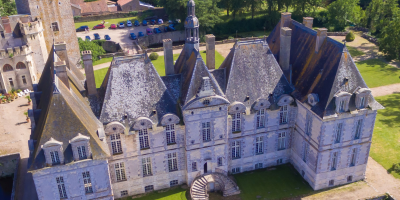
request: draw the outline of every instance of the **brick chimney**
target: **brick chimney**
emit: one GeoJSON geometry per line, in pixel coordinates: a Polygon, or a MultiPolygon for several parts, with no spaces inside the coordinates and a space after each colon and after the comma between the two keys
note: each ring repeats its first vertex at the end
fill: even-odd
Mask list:
{"type": "Polygon", "coordinates": [[[315,18],[309,17],[303,17],[303,24],[307,27],[311,29],[312,29],[313,23],[313,19],[315,18]]]}
{"type": "Polygon", "coordinates": [[[68,68],[69,69],[70,69],[69,65],[68,52],[67,54],[66,43],[64,42],[56,42],[54,45],[55,51],[59,58],[63,61],[65,61],[66,65],[68,68]]]}
{"type": "Polygon", "coordinates": [[[283,12],[285,13],[281,13],[281,28],[285,27],[289,27],[291,20],[291,13],[289,12],[283,12]]]}
{"type": "Polygon", "coordinates": [[[97,95],[97,91],[95,81],[94,72],[93,68],[92,55],[91,51],[82,51],[82,58],[84,66],[86,76],[86,80],[87,94],[90,95],[97,95]]]}
{"type": "Polygon", "coordinates": [[[280,46],[279,63],[281,67],[284,74],[289,82],[290,82],[290,59],[291,41],[292,29],[291,29],[287,27],[282,27],[280,33],[280,46]]]}
{"type": "Polygon", "coordinates": [[[207,35],[205,35],[206,41],[206,66],[207,66],[209,70],[215,69],[215,36],[211,34],[207,35]]]}
{"type": "Polygon", "coordinates": [[[56,72],[57,77],[65,84],[68,89],[70,88],[69,85],[69,81],[67,71],[68,71],[67,66],[65,61],[58,61],[54,62],[54,68],[56,72]]]}
{"type": "Polygon", "coordinates": [[[164,55],[165,71],[166,75],[171,75],[175,74],[174,69],[173,51],[172,44],[172,40],[170,39],[164,39],[163,41],[164,55]]]}
{"type": "Polygon", "coordinates": [[[319,52],[320,48],[324,41],[327,36],[327,29],[325,28],[319,28],[317,31],[317,36],[316,43],[315,52],[319,52]]]}

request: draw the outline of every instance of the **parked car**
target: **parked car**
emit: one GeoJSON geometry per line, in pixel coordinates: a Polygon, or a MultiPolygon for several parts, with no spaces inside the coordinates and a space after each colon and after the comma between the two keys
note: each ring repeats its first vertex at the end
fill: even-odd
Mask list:
{"type": "Polygon", "coordinates": [[[153,19],[150,21],[152,25],[155,25],[156,24],[156,20],[153,19]]]}
{"type": "Polygon", "coordinates": [[[100,40],[100,35],[98,33],[94,33],[94,39],[96,40],[100,40]]]}
{"type": "Polygon", "coordinates": [[[168,27],[169,31],[175,31],[176,30],[172,24],[171,23],[168,27]]]}
{"type": "Polygon", "coordinates": [[[128,27],[132,27],[132,22],[129,20],[127,20],[126,26],[128,27]]]}
{"type": "Polygon", "coordinates": [[[160,29],[158,28],[154,28],[153,32],[156,34],[161,33],[162,33],[160,29]]]}
{"type": "Polygon", "coordinates": [[[138,37],[143,37],[144,36],[143,32],[138,32],[138,37]]]}
{"type": "Polygon", "coordinates": [[[117,28],[116,24],[111,24],[110,29],[116,29],[117,28]]]}
{"type": "Polygon", "coordinates": [[[130,33],[130,38],[133,40],[137,39],[136,35],[134,33],[130,33]]]}
{"type": "Polygon", "coordinates": [[[152,35],[153,34],[152,29],[148,28],[146,30],[146,34],[148,35],[152,35]]]}
{"type": "Polygon", "coordinates": [[[91,41],[91,40],[90,36],[85,36],[85,40],[87,41],[91,41]]]}
{"type": "Polygon", "coordinates": [[[158,24],[163,24],[163,20],[162,19],[158,19],[158,24]]]}
{"type": "Polygon", "coordinates": [[[143,20],[142,24],[143,26],[147,26],[148,25],[146,20],[143,20]]]}
{"type": "Polygon", "coordinates": [[[87,30],[85,29],[89,29],[89,27],[87,26],[82,26],[78,28],[77,27],[76,32],[81,32],[87,30]]]}
{"type": "Polygon", "coordinates": [[[125,27],[123,22],[122,22],[118,24],[119,26],[119,28],[124,28],[125,27]]]}
{"type": "Polygon", "coordinates": [[[140,26],[140,22],[137,20],[135,20],[134,25],[135,26],[140,26]]]}
{"type": "Polygon", "coordinates": [[[169,30],[168,31],[168,26],[164,26],[164,32],[168,32],[169,30]]]}
{"type": "Polygon", "coordinates": [[[95,26],[94,25],[93,30],[98,29],[103,29],[106,27],[102,24],[99,24],[95,26]]]}
{"type": "Polygon", "coordinates": [[[105,35],[104,38],[106,40],[111,40],[111,37],[109,35],[105,35]]]}

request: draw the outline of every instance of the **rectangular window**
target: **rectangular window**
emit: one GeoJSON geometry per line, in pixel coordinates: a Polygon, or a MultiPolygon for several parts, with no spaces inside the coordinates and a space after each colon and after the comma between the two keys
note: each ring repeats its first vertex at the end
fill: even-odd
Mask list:
{"type": "Polygon", "coordinates": [[[169,172],[176,171],[178,170],[177,163],[177,159],[176,152],[172,153],[168,153],[168,162],[169,172]]]}
{"type": "Polygon", "coordinates": [[[149,145],[149,141],[148,130],[146,129],[141,129],[140,131],[139,129],[139,134],[140,148],[143,149],[150,148],[149,145]]]}
{"type": "Polygon", "coordinates": [[[86,159],[87,158],[86,153],[85,146],[79,146],[77,147],[79,158],[80,159],[86,159]]]}
{"type": "Polygon", "coordinates": [[[60,162],[58,151],[54,151],[50,152],[50,153],[53,166],[55,164],[59,164],[60,162]]]}
{"type": "Polygon", "coordinates": [[[347,178],[347,182],[352,182],[352,176],[348,176],[347,178]]]}
{"type": "Polygon", "coordinates": [[[337,161],[338,157],[337,159],[338,155],[338,152],[334,152],[332,156],[331,171],[336,170],[337,165],[337,161]]]}
{"type": "Polygon", "coordinates": [[[288,106],[286,105],[282,106],[281,105],[280,112],[280,124],[286,124],[288,121],[288,106]]]}
{"type": "Polygon", "coordinates": [[[65,187],[64,181],[62,176],[58,177],[56,177],[56,181],[58,186],[58,190],[59,192],[60,198],[67,198],[67,195],[65,187]]]}
{"type": "Polygon", "coordinates": [[[265,109],[260,109],[257,113],[257,120],[256,122],[257,128],[261,128],[265,127],[265,109]]]}
{"type": "Polygon", "coordinates": [[[233,174],[238,173],[240,173],[240,167],[235,167],[237,168],[232,168],[232,172],[233,174]]]}
{"type": "Polygon", "coordinates": [[[85,171],[87,172],[82,172],[83,180],[84,181],[85,193],[93,193],[91,179],[90,180],[90,175],[89,171],[85,171]]]}
{"type": "Polygon", "coordinates": [[[145,192],[149,192],[154,190],[154,186],[152,185],[147,185],[149,186],[145,186],[145,192]]]}
{"type": "Polygon", "coordinates": [[[307,116],[305,130],[306,135],[310,135],[311,134],[312,122],[312,117],[308,115],[307,116]]]}
{"type": "Polygon", "coordinates": [[[342,123],[338,123],[340,124],[337,124],[335,136],[335,143],[340,143],[342,132],[342,128],[343,124],[342,123]]]}
{"type": "Polygon", "coordinates": [[[329,186],[333,186],[334,184],[334,180],[330,180],[329,182],[329,186]]]}
{"type": "Polygon", "coordinates": [[[283,159],[278,159],[277,162],[278,165],[283,163],[283,159]]]}
{"type": "Polygon", "coordinates": [[[232,132],[236,132],[241,130],[241,113],[235,113],[237,114],[233,114],[232,117],[232,132]]]}
{"type": "Polygon", "coordinates": [[[343,100],[339,102],[339,112],[345,112],[345,104],[344,100],[343,100]]]}
{"type": "Polygon", "coordinates": [[[178,180],[174,180],[170,181],[170,187],[172,187],[178,185],[178,180]]]}
{"type": "Polygon", "coordinates": [[[363,108],[365,108],[365,97],[360,97],[360,109],[363,108]]]}
{"type": "Polygon", "coordinates": [[[218,166],[223,166],[223,158],[222,157],[218,157],[217,162],[218,166]]]}
{"type": "Polygon", "coordinates": [[[192,162],[192,169],[193,173],[195,171],[197,171],[197,163],[196,162],[192,162]]]}
{"type": "Polygon", "coordinates": [[[351,156],[350,167],[355,166],[356,162],[356,155],[357,151],[355,147],[352,151],[351,156]]]}
{"type": "Polygon", "coordinates": [[[240,141],[236,141],[232,142],[232,159],[235,159],[240,158],[241,154],[240,153],[240,141]]]}
{"type": "Polygon", "coordinates": [[[144,178],[146,176],[148,176],[152,175],[151,164],[151,157],[146,157],[148,158],[142,158],[142,162],[143,174],[144,178]]]}
{"type": "Polygon", "coordinates": [[[53,32],[59,31],[58,23],[57,22],[53,22],[52,24],[52,28],[53,32]]]}
{"type": "Polygon", "coordinates": [[[211,141],[210,126],[210,122],[204,122],[206,123],[202,123],[202,130],[203,138],[203,142],[211,141]]]}
{"type": "Polygon", "coordinates": [[[303,150],[303,161],[306,162],[307,160],[309,148],[309,144],[305,144],[303,150]]]}
{"type": "Polygon", "coordinates": [[[121,142],[120,133],[116,133],[118,134],[113,134],[109,137],[111,138],[111,143],[113,154],[118,154],[122,153],[122,149],[121,142]]]}
{"type": "Polygon", "coordinates": [[[175,136],[174,124],[170,124],[172,125],[166,125],[166,130],[167,144],[174,144],[176,143],[175,136]]]}
{"type": "Polygon", "coordinates": [[[24,76],[22,76],[22,80],[23,84],[27,85],[25,84],[27,84],[26,77],[24,76]]]}
{"type": "Polygon", "coordinates": [[[263,168],[263,163],[258,163],[255,165],[255,169],[259,169],[263,168]]]}
{"type": "Polygon", "coordinates": [[[10,87],[13,88],[14,86],[12,78],[9,78],[10,87]]]}
{"type": "Polygon", "coordinates": [[[362,124],[363,120],[362,119],[358,119],[360,120],[357,120],[356,124],[355,137],[354,139],[360,139],[361,134],[362,124]]]}
{"type": "Polygon", "coordinates": [[[124,162],[120,162],[122,163],[116,163],[115,165],[115,169],[116,177],[117,181],[122,181],[126,180],[125,170],[124,166],[124,162]]]}
{"type": "Polygon", "coordinates": [[[263,138],[262,136],[260,137],[256,137],[256,152],[254,153],[258,154],[262,154],[263,152],[263,138]]]}
{"type": "Polygon", "coordinates": [[[286,149],[286,132],[281,132],[283,133],[279,133],[278,136],[278,150],[281,150],[286,149]]]}
{"type": "Polygon", "coordinates": [[[127,196],[128,195],[128,191],[126,190],[124,190],[120,192],[121,196],[127,196]]]}

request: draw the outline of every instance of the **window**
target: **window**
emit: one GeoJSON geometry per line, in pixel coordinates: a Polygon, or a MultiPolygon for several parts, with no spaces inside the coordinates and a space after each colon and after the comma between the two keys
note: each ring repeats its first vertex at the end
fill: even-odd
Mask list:
{"type": "Polygon", "coordinates": [[[166,125],[166,130],[167,144],[174,144],[176,143],[175,139],[175,135],[174,124],[170,124],[172,125],[166,125]]]}
{"type": "Polygon", "coordinates": [[[347,178],[347,182],[352,182],[352,176],[348,176],[347,178]]]}
{"type": "Polygon", "coordinates": [[[339,112],[345,112],[345,101],[343,100],[339,102],[339,112]]]}
{"type": "Polygon", "coordinates": [[[154,190],[154,186],[152,185],[147,185],[149,186],[145,186],[145,192],[149,192],[154,190]]]}
{"type": "Polygon", "coordinates": [[[303,151],[303,161],[306,162],[307,160],[309,148],[309,144],[306,143],[304,146],[303,151]]]}
{"type": "Polygon", "coordinates": [[[120,192],[121,196],[127,196],[128,195],[128,191],[126,190],[124,190],[120,192]]]}
{"type": "Polygon", "coordinates": [[[124,163],[125,162],[120,162],[122,163],[116,163],[115,165],[115,169],[116,177],[117,181],[122,181],[126,180],[125,172],[124,163]]]}
{"type": "Polygon", "coordinates": [[[151,157],[146,157],[148,158],[142,158],[143,175],[143,177],[147,176],[151,176],[152,175],[151,164],[151,157]]]}
{"type": "Polygon", "coordinates": [[[232,132],[236,132],[241,130],[241,113],[235,113],[237,114],[233,114],[232,117],[232,132]]]}
{"type": "Polygon", "coordinates": [[[3,72],[13,71],[13,69],[11,65],[7,64],[3,66],[3,72]]]}
{"type": "Polygon", "coordinates": [[[24,75],[20,78],[22,78],[23,85],[24,83],[26,86],[27,82],[26,77],[24,75]]]}
{"type": "Polygon", "coordinates": [[[13,88],[14,86],[12,78],[9,78],[9,82],[11,87],[13,88]]]}
{"type": "Polygon", "coordinates": [[[217,160],[218,167],[219,166],[223,166],[223,158],[222,157],[218,157],[217,160]]]}
{"type": "Polygon", "coordinates": [[[329,186],[333,186],[334,184],[334,180],[330,180],[329,182],[329,186]]]}
{"type": "Polygon", "coordinates": [[[261,128],[265,127],[265,109],[260,109],[257,113],[257,120],[256,122],[257,128],[261,128]]]}
{"type": "Polygon", "coordinates": [[[202,130],[203,138],[203,142],[211,141],[210,128],[210,122],[204,122],[206,123],[202,123],[202,130]]]}
{"type": "Polygon", "coordinates": [[[360,109],[365,108],[365,97],[360,97],[360,109]]]}
{"type": "Polygon", "coordinates": [[[210,104],[210,100],[204,100],[203,103],[205,105],[209,105],[210,104]]]}
{"type": "Polygon", "coordinates": [[[312,122],[312,117],[309,115],[308,114],[306,120],[305,131],[306,135],[310,135],[311,134],[312,122]]]}
{"type": "Polygon", "coordinates": [[[334,152],[332,156],[331,171],[336,170],[337,165],[337,161],[338,157],[337,159],[338,153],[336,152],[334,152]]]}
{"type": "Polygon", "coordinates": [[[278,159],[277,162],[278,165],[283,163],[283,159],[278,159]]]}
{"type": "Polygon", "coordinates": [[[140,131],[139,129],[139,134],[140,148],[143,149],[150,148],[149,145],[149,138],[147,129],[141,129],[140,131]]]}
{"type": "Polygon", "coordinates": [[[111,143],[113,154],[117,154],[122,153],[122,148],[121,144],[120,133],[116,133],[118,134],[113,134],[110,136],[111,140],[111,143]]]}
{"type": "Polygon", "coordinates": [[[67,198],[67,196],[65,186],[64,181],[62,176],[58,177],[56,177],[56,181],[58,186],[58,190],[59,192],[60,198],[67,198]]]}
{"type": "Polygon", "coordinates": [[[355,166],[356,162],[356,155],[357,151],[355,147],[352,151],[351,156],[350,167],[355,166]]]}
{"type": "Polygon", "coordinates": [[[77,147],[79,158],[80,159],[86,159],[87,158],[86,153],[85,146],[79,146],[77,147]]]}
{"type": "Polygon", "coordinates": [[[174,180],[170,181],[170,187],[172,187],[178,185],[178,180],[174,180]]]}
{"type": "Polygon", "coordinates": [[[196,162],[192,162],[192,169],[193,173],[195,171],[197,171],[197,163],[196,162]]]}
{"type": "Polygon", "coordinates": [[[362,119],[358,119],[360,120],[357,120],[356,124],[355,137],[354,139],[360,139],[361,134],[362,124],[363,120],[362,119]]]}
{"type": "Polygon", "coordinates": [[[335,136],[335,143],[340,143],[342,132],[342,128],[343,124],[342,123],[338,123],[340,124],[337,124],[335,136]]]}
{"type": "Polygon", "coordinates": [[[175,171],[179,170],[178,169],[177,164],[177,159],[176,152],[172,153],[168,153],[168,164],[169,170],[170,172],[175,171]]]}
{"type": "Polygon", "coordinates": [[[281,105],[280,112],[280,124],[286,124],[288,121],[288,106],[286,105],[282,106],[281,105]]]}
{"type": "Polygon", "coordinates": [[[263,168],[263,163],[258,163],[255,165],[255,169],[259,169],[263,168]]]}
{"type": "Polygon", "coordinates": [[[240,167],[235,167],[237,168],[232,168],[232,172],[233,174],[238,173],[240,173],[240,167]]]}
{"type": "Polygon", "coordinates": [[[84,185],[85,189],[85,193],[93,193],[92,186],[91,182],[90,175],[89,171],[84,172],[82,173],[83,177],[84,185]]]}
{"type": "Polygon", "coordinates": [[[26,69],[26,65],[24,63],[20,62],[18,64],[17,62],[16,69],[26,69]]]}
{"type": "Polygon", "coordinates": [[[240,158],[241,154],[240,156],[240,141],[236,141],[232,142],[232,159],[235,159],[240,158]]]}
{"type": "Polygon", "coordinates": [[[263,152],[263,138],[262,136],[260,137],[256,137],[256,152],[254,153],[258,154],[262,154],[263,152]]]}
{"type": "Polygon", "coordinates": [[[59,31],[58,23],[57,22],[53,22],[51,25],[51,27],[53,31],[54,32],[59,31]]]}
{"type": "Polygon", "coordinates": [[[278,136],[278,150],[281,150],[286,149],[286,132],[281,132],[283,133],[279,133],[278,136]]]}
{"type": "Polygon", "coordinates": [[[58,151],[53,151],[51,152],[50,153],[50,154],[53,166],[55,164],[59,164],[60,162],[58,151]]]}

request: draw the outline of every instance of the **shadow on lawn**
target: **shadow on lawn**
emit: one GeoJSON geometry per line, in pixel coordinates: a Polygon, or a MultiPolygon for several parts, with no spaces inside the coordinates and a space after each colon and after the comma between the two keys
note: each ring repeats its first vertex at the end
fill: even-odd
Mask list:
{"type": "Polygon", "coordinates": [[[384,116],[386,118],[382,119],[377,119],[385,125],[389,126],[390,127],[398,126],[400,122],[400,105],[399,103],[400,95],[399,93],[395,93],[383,99],[377,98],[379,103],[383,105],[386,109],[378,111],[380,115],[384,116]]]}

